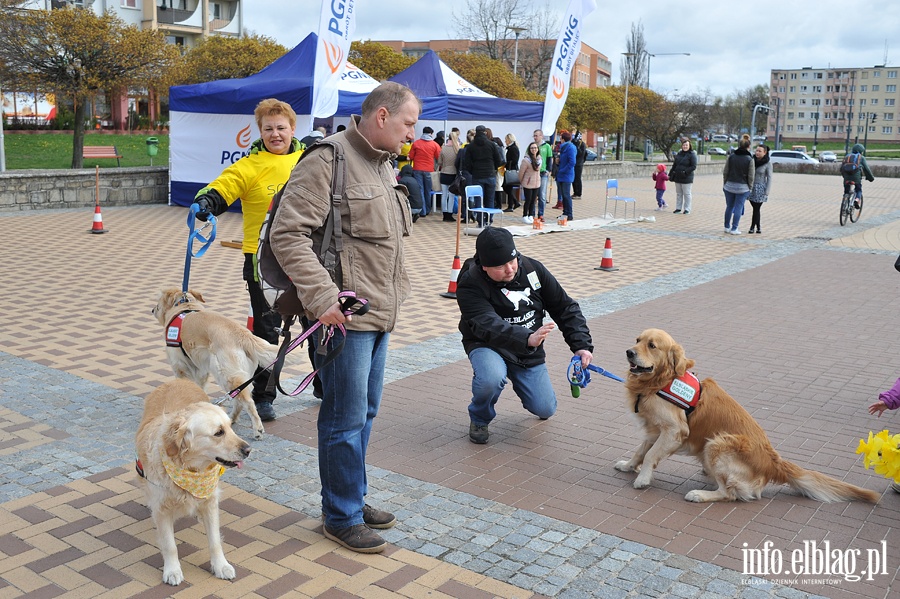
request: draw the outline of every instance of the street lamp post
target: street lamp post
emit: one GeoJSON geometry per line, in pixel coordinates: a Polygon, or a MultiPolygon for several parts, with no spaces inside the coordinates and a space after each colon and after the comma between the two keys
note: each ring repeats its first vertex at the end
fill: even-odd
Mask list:
{"type": "Polygon", "coordinates": [[[623,161],[625,160],[625,145],[627,142],[627,121],[628,99],[629,84],[631,64],[631,59],[637,55],[634,53],[622,53],[622,55],[626,57],[627,70],[629,71],[625,78],[625,86],[624,109],[623,121],[622,140],[619,140],[618,147],[618,151],[620,154],[623,161]]]}
{"type": "Polygon", "coordinates": [[[514,66],[514,76],[518,75],[517,74],[518,46],[519,37],[522,32],[527,31],[527,28],[522,27],[518,26],[508,26],[507,29],[514,32],[515,36],[514,66]]]}
{"type": "Polygon", "coordinates": [[[686,52],[666,53],[652,53],[646,52],[647,60],[647,73],[646,77],[647,85],[647,89],[650,89],[650,58],[658,56],[690,56],[691,54],[686,52]]]}
{"type": "Polygon", "coordinates": [[[0,173],[6,172],[5,143],[3,128],[5,119],[3,109],[3,101],[2,90],[0,90],[0,173]]]}

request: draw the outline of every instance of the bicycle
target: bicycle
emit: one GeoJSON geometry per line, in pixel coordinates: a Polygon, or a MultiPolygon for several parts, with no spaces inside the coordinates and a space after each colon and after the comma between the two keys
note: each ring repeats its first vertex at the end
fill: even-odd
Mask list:
{"type": "Polygon", "coordinates": [[[863,206],[863,197],[860,189],[854,184],[855,191],[850,193],[845,193],[842,198],[840,214],[840,225],[844,226],[849,218],[851,223],[857,222],[861,213],[863,206]],[[854,198],[858,201],[858,208],[853,201],[850,200],[854,198]]]}

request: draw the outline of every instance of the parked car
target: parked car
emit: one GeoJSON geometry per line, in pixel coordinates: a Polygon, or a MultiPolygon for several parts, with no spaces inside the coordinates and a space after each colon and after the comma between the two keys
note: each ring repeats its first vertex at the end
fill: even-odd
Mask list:
{"type": "Polygon", "coordinates": [[[716,142],[726,142],[730,141],[728,135],[722,134],[716,134],[712,136],[711,141],[716,142]]]}
{"type": "Polygon", "coordinates": [[[766,136],[762,135],[757,135],[752,137],[752,141],[757,142],[765,142],[766,140],[766,136]]]}
{"type": "Polygon", "coordinates": [[[589,148],[588,148],[586,152],[585,159],[587,161],[593,161],[597,159],[597,153],[593,150],[589,148]]]}
{"type": "Polygon", "coordinates": [[[770,152],[770,161],[774,164],[784,163],[793,164],[807,164],[818,165],[819,161],[800,151],[786,150],[775,150],[770,152]]]}
{"type": "Polygon", "coordinates": [[[727,151],[722,148],[718,147],[710,147],[708,150],[708,154],[711,155],[721,155],[723,156],[727,155],[727,151]]]}
{"type": "Polygon", "coordinates": [[[819,154],[819,159],[823,162],[836,162],[837,158],[836,154],[832,151],[824,151],[819,154]]]}

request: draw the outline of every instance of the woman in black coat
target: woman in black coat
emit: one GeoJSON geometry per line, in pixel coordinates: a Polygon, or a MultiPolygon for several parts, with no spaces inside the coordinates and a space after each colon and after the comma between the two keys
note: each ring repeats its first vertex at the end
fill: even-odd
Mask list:
{"type": "Polygon", "coordinates": [[[698,160],[689,139],[682,139],[682,148],[676,155],[669,176],[669,180],[675,183],[676,191],[676,208],[673,213],[689,214],[692,206],[691,188],[698,160]]]}
{"type": "Polygon", "coordinates": [[[514,172],[514,175],[505,175],[504,182],[502,188],[505,193],[507,200],[507,208],[504,212],[512,212],[521,205],[518,199],[518,173],[520,153],[514,134],[508,133],[505,138],[507,144],[506,149],[506,160],[505,167],[506,173],[514,172]],[[516,192],[515,195],[511,189],[516,186],[516,192]],[[509,182],[512,177],[516,180],[513,182],[509,182]]]}

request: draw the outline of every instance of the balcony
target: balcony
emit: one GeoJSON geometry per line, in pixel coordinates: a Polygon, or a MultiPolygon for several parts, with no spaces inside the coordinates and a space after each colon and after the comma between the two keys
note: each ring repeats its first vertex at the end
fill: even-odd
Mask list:
{"type": "Polygon", "coordinates": [[[188,20],[193,15],[194,11],[187,10],[158,7],[157,14],[157,22],[160,24],[174,24],[181,23],[188,20]]]}

